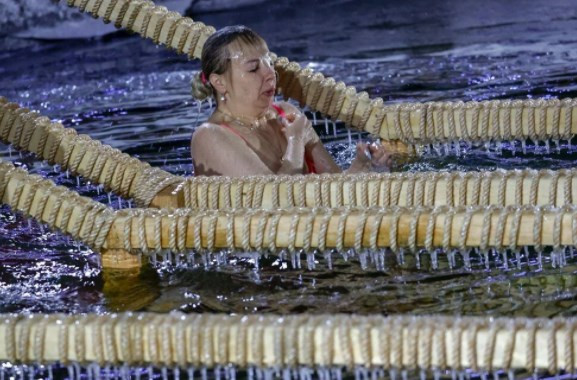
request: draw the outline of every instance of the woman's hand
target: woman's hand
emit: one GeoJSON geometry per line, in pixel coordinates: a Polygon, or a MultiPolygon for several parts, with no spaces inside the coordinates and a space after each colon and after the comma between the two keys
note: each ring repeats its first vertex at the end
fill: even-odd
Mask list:
{"type": "Polygon", "coordinates": [[[379,171],[390,171],[392,164],[392,154],[385,149],[382,145],[375,143],[370,144],[359,142],[356,147],[356,155],[348,171],[352,173],[365,172],[376,170],[379,171]]]}
{"type": "Polygon", "coordinates": [[[283,126],[282,131],[287,139],[287,141],[295,140],[304,142],[304,146],[309,146],[316,143],[320,140],[313,128],[311,123],[304,114],[300,113],[298,114],[290,113],[282,120],[283,126]]]}

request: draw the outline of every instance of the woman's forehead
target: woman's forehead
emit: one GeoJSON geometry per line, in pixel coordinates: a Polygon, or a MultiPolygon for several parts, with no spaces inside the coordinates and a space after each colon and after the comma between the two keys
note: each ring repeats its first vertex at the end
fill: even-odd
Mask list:
{"type": "Polygon", "coordinates": [[[251,44],[245,42],[240,40],[237,40],[228,45],[228,50],[230,59],[239,63],[244,63],[248,62],[252,60],[256,60],[260,59],[265,55],[269,54],[269,50],[265,43],[251,44]]]}

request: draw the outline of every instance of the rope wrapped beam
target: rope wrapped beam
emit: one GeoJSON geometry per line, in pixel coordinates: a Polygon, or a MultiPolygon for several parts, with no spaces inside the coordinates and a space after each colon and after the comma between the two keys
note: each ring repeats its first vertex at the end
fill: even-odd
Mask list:
{"type": "Polygon", "coordinates": [[[151,168],[149,164],[145,163],[86,135],[78,135],[77,131],[71,128],[65,128],[61,123],[51,122],[48,118],[15,103],[8,102],[5,98],[0,97],[0,141],[10,144],[17,149],[32,152],[38,157],[47,161],[52,164],[56,164],[76,175],[80,175],[94,183],[102,184],[106,190],[110,190],[126,198],[134,198],[138,205],[148,206],[156,194],[169,185],[179,183],[182,179],[157,168],[151,168]]]}
{"type": "Polygon", "coordinates": [[[164,198],[154,201],[152,206],[161,207],[165,204],[196,209],[243,208],[256,208],[271,209],[293,207],[355,207],[418,206],[519,205],[550,205],[559,207],[577,202],[577,169],[557,170],[503,170],[476,172],[427,172],[367,174],[296,175],[292,176],[261,176],[237,178],[231,177],[187,177],[172,193],[173,199],[164,198]]]}
{"type": "Polygon", "coordinates": [[[517,369],[544,371],[554,374],[563,371],[571,373],[576,369],[576,319],[551,319],[447,317],[318,315],[277,316],[273,315],[257,315],[236,316],[201,314],[197,315],[136,313],[106,315],[0,315],[0,360],[18,363],[98,365],[103,366],[141,366],[193,368],[214,368],[220,366],[293,369],[301,367],[317,368],[346,367],[351,370],[357,367],[403,370],[470,370],[480,373],[517,369]]]}
{"type": "MultiPolygon", "coordinates": [[[[422,249],[434,256],[440,247],[450,260],[450,267],[456,266],[452,258],[457,251],[465,258],[473,248],[484,256],[488,266],[488,254],[492,250],[503,255],[506,262],[507,252],[518,252],[525,247],[533,247],[540,252],[545,247],[551,247],[551,263],[554,267],[566,264],[566,247],[577,246],[577,207],[567,206],[562,208],[523,206],[497,207],[493,206],[443,207],[411,207],[324,209],[247,210],[241,209],[198,211],[187,209],[135,209],[118,211],[104,248],[123,250],[136,253],[191,252],[199,255],[212,252],[229,252],[233,251],[280,254],[288,251],[292,257],[301,252],[329,252],[333,250],[343,253],[357,253],[362,266],[366,265],[367,256],[388,253],[395,255],[402,265],[404,252],[419,256],[422,249]]],[[[467,258],[464,265],[469,266],[467,258]]]]}
{"type": "Polygon", "coordinates": [[[156,6],[152,1],[144,0],[67,0],[68,6],[77,7],[80,11],[89,13],[95,18],[102,18],[105,23],[113,22],[116,28],[124,28],[140,35],[144,38],[152,39],[155,44],[161,44],[173,49],[179,54],[185,54],[191,59],[200,58],[204,42],[215,30],[213,26],[208,26],[201,22],[195,22],[191,18],[181,16],[178,12],[170,11],[165,6],[156,6]]]}
{"type": "Polygon", "coordinates": [[[332,78],[326,78],[320,73],[314,73],[308,68],[301,69],[298,63],[290,62],[284,57],[278,59],[275,64],[280,77],[280,90],[285,97],[296,99],[301,103],[334,119],[342,120],[347,126],[366,131],[384,140],[399,140],[408,145],[420,145],[466,141],[478,143],[482,142],[521,141],[530,140],[536,144],[541,141],[570,141],[577,132],[577,99],[500,100],[464,102],[460,101],[386,104],[379,98],[371,99],[366,92],[357,92],[353,86],[346,86],[344,82],[337,82],[332,78]]]}
{"type": "MultiPolygon", "coordinates": [[[[357,92],[354,87],[325,76],[308,68],[301,68],[298,63],[289,61],[286,57],[275,57],[275,69],[279,72],[278,90],[287,98],[292,98],[334,119],[340,119],[347,125],[369,132],[385,140],[399,140],[410,145],[419,145],[443,142],[470,141],[474,142],[516,140],[549,141],[570,140],[577,132],[577,100],[573,99],[555,100],[557,99],[451,102],[405,103],[386,105],[381,98],[371,99],[366,92],[357,92]]],[[[115,25],[129,30],[175,50],[180,54],[186,54],[190,59],[199,58],[205,41],[216,29],[193,20],[147,0],[68,0],[69,4],[115,25]]]]}
{"type": "Polygon", "coordinates": [[[128,269],[142,267],[140,256],[132,255],[122,250],[108,250],[103,248],[107,240],[117,213],[112,209],[87,197],[82,197],[76,192],[65,187],[56,185],[51,181],[36,175],[32,175],[22,168],[16,168],[13,164],[0,160],[0,203],[10,206],[12,210],[20,212],[25,216],[34,218],[37,222],[46,224],[51,229],[58,230],[87,245],[101,254],[101,263],[103,268],[128,269]]]}
{"type": "Polygon", "coordinates": [[[62,186],[57,186],[51,181],[36,175],[31,175],[26,171],[9,163],[0,161],[0,201],[4,204],[9,205],[14,211],[18,211],[47,225],[51,228],[59,230],[85,243],[93,249],[98,250],[103,246],[106,240],[115,215],[114,211],[102,204],[92,200],[62,186]]]}

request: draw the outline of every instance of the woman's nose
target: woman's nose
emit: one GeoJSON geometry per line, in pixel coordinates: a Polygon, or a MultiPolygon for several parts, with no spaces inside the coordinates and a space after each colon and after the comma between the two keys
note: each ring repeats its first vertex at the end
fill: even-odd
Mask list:
{"type": "Polygon", "coordinates": [[[264,63],[266,64],[263,64],[265,80],[270,81],[275,81],[276,79],[275,70],[274,72],[274,67],[270,64],[264,63]]]}
{"type": "Polygon", "coordinates": [[[274,70],[270,70],[268,71],[267,72],[266,81],[272,83],[276,83],[276,76],[274,70]]]}

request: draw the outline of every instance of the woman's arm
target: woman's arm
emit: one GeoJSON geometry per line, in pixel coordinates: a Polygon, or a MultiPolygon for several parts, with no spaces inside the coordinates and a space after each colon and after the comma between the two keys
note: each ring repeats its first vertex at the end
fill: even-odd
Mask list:
{"type": "MultiPolygon", "coordinates": [[[[375,144],[358,143],[356,147],[356,155],[346,173],[358,173],[369,172],[376,168],[390,170],[391,164],[391,154],[383,146],[375,144]]],[[[307,153],[313,160],[317,173],[341,173],[342,169],[338,166],[332,157],[328,152],[309,122],[308,127],[309,138],[307,139],[308,143],[305,148],[307,153]]],[[[298,108],[287,102],[280,102],[279,105],[286,113],[297,115],[304,115],[298,108]]]]}
{"type": "MultiPolygon", "coordinates": [[[[307,143],[305,147],[306,152],[313,160],[317,173],[338,173],[342,172],[341,168],[336,163],[324,146],[322,142],[312,127],[312,123],[308,122],[307,131],[307,143]]],[[[278,105],[288,114],[300,115],[305,116],[298,108],[287,102],[280,102],[278,105]]],[[[303,156],[304,158],[304,151],[303,156]]]]}
{"type": "Polygon", "coordinates": [[[317,173],[341,173],[342,170],[336,163],[321,141],[320,140],[306,147],[307,152],[313,160],[317,173]]]}

